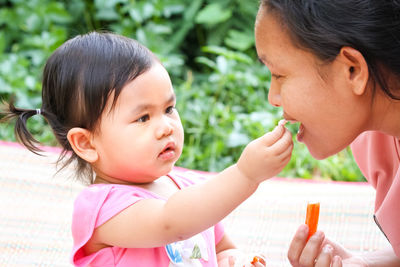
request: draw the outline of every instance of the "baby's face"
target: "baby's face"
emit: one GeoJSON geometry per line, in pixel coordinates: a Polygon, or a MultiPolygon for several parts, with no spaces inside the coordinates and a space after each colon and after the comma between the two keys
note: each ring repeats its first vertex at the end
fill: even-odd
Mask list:
{"type": "Polygon", "coordinates": [[[145,183],[150,182],[169,172],[181,155],[184,137],[183,129],[178,112],[175,108],[176,100],[170,77],[162,65],[156,62],[149,70],[139,76],[123,88],[113,110],[109,112],[112,102],[112,96],[109,100],[100,121],[100,127],[92,139],[100,158],[93,166],[97,174],[101,177],[115,183],[145,183]]]}

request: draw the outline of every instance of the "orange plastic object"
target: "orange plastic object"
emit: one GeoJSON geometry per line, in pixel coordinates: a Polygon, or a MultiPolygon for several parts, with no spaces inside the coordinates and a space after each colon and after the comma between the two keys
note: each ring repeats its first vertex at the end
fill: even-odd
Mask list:
{"type": "Polygon", "coordinates": [[[319,218],[320,204],[319,202],[315,203],[311,203],[307,204],[307,210],[306,219],[305,223],[308,225],[309,229],[309,234],[307,240],[317,231],[318,222],[319,218]]]}

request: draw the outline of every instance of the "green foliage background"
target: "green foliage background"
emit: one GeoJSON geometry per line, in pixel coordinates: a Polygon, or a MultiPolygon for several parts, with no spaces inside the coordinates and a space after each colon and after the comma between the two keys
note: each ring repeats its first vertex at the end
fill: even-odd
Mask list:
{"type": "MultiPolygon", "coordinates": [[[[281,111],[268,104],[267,98],[270,75],[269,71],[258,62],[255,51],[253,26],[258,6],[258,0],[93,0],[72,0],[66,1],[44,0],[0,0],[0,98],[7,100],[12,94],[16,95],[18,107],[40,108],[41,72],[46,59],[62,43],[73,36],[95,30],[112,31],[136,39],[151,49],[161,60],[170,73],[178,99],[177,105],[185,130],[185,147],[178,166],[209,171],[220,171],[237,160],[245,144],[273,128],[281,118],[281,111]]],[[[319,178],[352,181],[360,181],[364,179],[354,162],[348,149],[323,161],[317,161],[310,156],[304,145],[295,142],[295,147],[291,161],[280,175],[288,177],[319,178]]],[[[41,117],[35,115],[29,122],[29,126],[35,137],[43,143],[49,145],[56,145],[50,129],[41,117]]],[[[1,124],[0,129],[0,140],[15,140],[12,125],[1,124]]],[[[290,125],[291,131],[296,132],[296,125],[290,125]]]]}

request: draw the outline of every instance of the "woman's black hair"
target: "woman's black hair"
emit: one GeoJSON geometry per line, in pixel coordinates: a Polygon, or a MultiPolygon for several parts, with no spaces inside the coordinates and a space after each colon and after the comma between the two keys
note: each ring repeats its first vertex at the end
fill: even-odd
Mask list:
{"type": "Polygon", "coordinates": [[[125,84],[133,80],[151,67],[156,58],[148,49],[132,39],[111,33],[92,32],[87,34],[77,36],[61,45],[50,57],[47,61],[43,72],[42,95],[42,108],[38,110],[21,109],[14,106],[14,100],[10,101],[3,120],[8,120],[17,117],[15,131],[17,139],[31,151],[35,153],[41,150],[36,146],[37,142],[26,128],[26,120],[30,117],[37,114],[42,114],[51,127],[57,140],[62,147],[62,152],[57,162],[62,162],[62,169],[71,163],[76,161],[78,178],[89,185],[93,180],[93,171],[90,165],[75,154],[67,139],[68,131],[74,127],[80,127],[91,131],[95,131],[109,97],[113,96],[113,108],[125,84]]]}
{"type": "Polygon", "coordinates": [[[390,70],[397,78],[397,87],[400,83],[400,0],[262,0],[260,8],[266,12],[273,12],[287,28],[294,44],[313,53],[320,59],[326,62],[330,62],[334,60],[342,47],[348,46],[358,50],[364,57],[368,65],[371,79],[391,98],[400,100],[400,93],[394,91],[399,88],[390,88],[384,75],[385,71],[390,70]]]}

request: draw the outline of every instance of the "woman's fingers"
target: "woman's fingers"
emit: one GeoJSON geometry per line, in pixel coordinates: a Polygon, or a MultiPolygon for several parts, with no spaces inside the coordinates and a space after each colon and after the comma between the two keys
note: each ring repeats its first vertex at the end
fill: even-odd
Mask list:
{"type": "Polygon", "coordinates": [[[300,265],[303,266],[314,266],[315,261],[317,258],[320,252],[320,248],[325,237],[323,232],[319,231],[318,231],[313,235],[311,236],[303,250],[299,260],[300,265]]]}
{"type": "MultiPolygon", "coordinates": [[[[318,230],[307,242],[308,234],[309,229],[308,229],[307,225],[303,224],[298,229],[290,245],[288,253],[288,258],[292,266],[315,266],[321,250],[321,246],[325,237],[324,233],[318,230]]],[[[325,259],[325,255],[321,260],[321,264],[323,264],[325,259]]],[[[333,249],[330,245],[329,247],[331,250],[331,256],[333,252],[333,249]]],[[[331,266],[328,264],[326,265],[319,265],[322,266],[331,266]]]]}
{"type": "Polygon", "coordinates": [[[342,259],[339,257],[341,256],[333,256],[333,254],[334,250],[332,246],[328,245],[325,245],[322,250],[320,255],[319,255],[317,261],[316,259],[315,267],[342,267],[342,259]]]}
{"type": "Polygon", "coordinates": [[[288,251],[288,258],[292,266],[299,266],[299,260],[305,246],[307,242],[308,230],[308,226],[304,224],[300,226],[296,232],[294,237],[293,238],[288,251]]]}
{"type": "Polygon", "coordinates": [[[323,244],[324,247],[327,244],[331,245],[333,249],[333,254],[336,255],[340,256],[341,259],[347,258],[352,256],[344,247],[337,243],[332,241],[328,238],[325,238],[323,244]]]}
{"type": "Polygon", "coordinates": [[[333,248],[329,244],[324,246],[315,263],[315,267],[323,267],[330,266],[331,264],[332,259],[333,255],[333,248]]]}
{"type": "Polygon", "coordinates": [[[346,256],[345,251],[337,244],[326,239],[324,233],[318,230],[307,242],[308,234],[309,229],[307,225],[303,224],[298,228],[292,241],[289,248],[288,254],[288,258],[292,266],[297,267],[309,267],[313,266],[318,267],[342,267],[342,257],[338,255],[346,256]],[[338,252],[343,254],[338,254],[338,252]]]}
{"type": "Polygon", "coordinates": [[[331,267],[342,267],[342,258],[339,256],[337,255],[333,257],[332,263],[331,267]]]}

